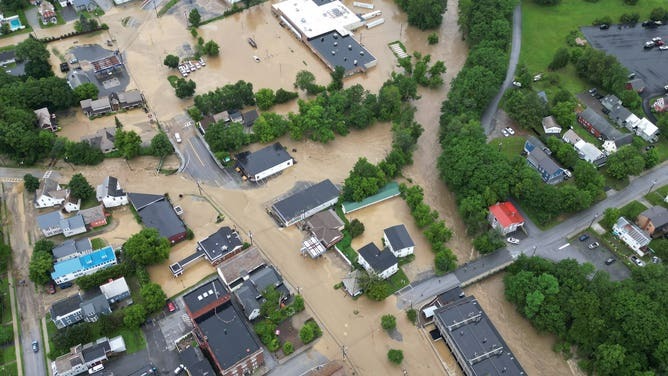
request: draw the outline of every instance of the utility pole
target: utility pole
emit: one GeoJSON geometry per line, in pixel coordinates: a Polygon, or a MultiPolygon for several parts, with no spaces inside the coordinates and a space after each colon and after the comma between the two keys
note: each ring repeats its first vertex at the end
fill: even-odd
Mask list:
{"type": "Polygon", "coordinates": [[[595,213],[594,217],[591,222],[589,226],[587,227],[591,227],[596,220],[599,216],[599,213],[595,213]]]}
{"type": "Polygon", "coordinates": [[[652,184],[649,189],[647,193],[648,195],[651,192],[655,185],[656,185],[657,181],[655,178],[652,182],[652,184]]]}

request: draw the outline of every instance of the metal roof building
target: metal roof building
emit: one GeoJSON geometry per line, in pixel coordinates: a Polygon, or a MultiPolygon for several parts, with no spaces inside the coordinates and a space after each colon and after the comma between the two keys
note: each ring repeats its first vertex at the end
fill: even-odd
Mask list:
{"type": "Polygon", "coordinates": [[[338,199],[340,193],[338,188],[328,179],[326,179],[275,203],[271,207],[270,212],[275,218],[281,226],[287,227],[299,221],[307,218],[320,211],[335,205],[338,199]]]}

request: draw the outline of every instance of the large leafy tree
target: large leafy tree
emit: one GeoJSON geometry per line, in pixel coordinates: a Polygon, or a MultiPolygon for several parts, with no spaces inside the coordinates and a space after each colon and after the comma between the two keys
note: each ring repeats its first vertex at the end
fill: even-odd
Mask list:
{"type": "Polygon", "coordinates": [[[74,90],[74,94],[79,101],[86,99],[98,99],[99,89],[95,84],[88,82],[89,83],[84,83],[78,86],[74,90]]]}
{"type": "Polygon", "coordinates": [[[95,190],[81,173],[76,173],[78,174],[73,175],[68,185],[68,189],[70,190],[70,194],[75,198],[80,199],[84,201],[94,198],[95,194],[95,190]]]}
{"type": "Polygon", "coordinates": [[[37,252],[33,252],[29,266],[29,277],[31,281],[38,285],[43,285],[47,283],[52,279],[50,274],[53,269],[53,259],[52,255],[48,252],[39,251],[37,252]]]}
{"type": "Polygon", "coordinates": [[[239,150],[240,148],[248,143],[248,135],[244,132],[243,125],[239,123],[234,123],[230,125],[223,122],[219,122],[212,125],[208,128],[205,137],[206,141],[214,152],[233,152],[239,150]]]}
{"type": "Polygon", "coordinates": [[[153,313],[163,309],[166,302],[167,297],[159,284],[155,283],[148,283],[141,288],[140,293],[147,313],[153,313]]]}
{"type": "Polygon", "coordinates": [[[31,193],[33,193],[39,188],[40,184],[39,179],[34,176],[30,174],[25,174],[23,178],[24,182],[24,186],[27,191],[31,193]]]}
{"type": "Polygon", "coordinates": [[[193,96],[196,88],[196,83],[191,80],[185,80],[184,78],[180,78],[176,81],[175,88],[175,93],[178,98],[185,98],[193,96]]]}
{"type": "Polygon", "coordinates": [[[174,68],[178,67],[179,63],[179,57],[174,55],[168,54],[163,61],[163,64],[168,67],[170,68],[174,68]]]}
{"type": "Polygon", "coordinates": [[[167,136],[164,132],[159,132],[152,138],[151,143],[151,151],[154,156],[164,157],[170,154],[174,151],[173,147],[167,136]]]}
{"type": "Polygon", "coordinates": [[[146,228],[131,236],[123,246],[123,251],[125,255],[138,265],[149,265],[161,262],[169,258],[170,244],[169,240],[159,235],[158,230],[151,228],[146,228]]]}
{"type": "Polygon", "coordinates": [[[396,0],[398,4],[408,15],[408,22],[412,25],[422,30],[437,28],[442,23],[442,16],[445,11],[446,1],[444,0],[396,0]]]}
{"type": "Polygon", "coordinates": [[[139,135],[134,131],[124,131],[120,129],[116,131],[114,143],[115,148],[120,152],[121,156],[128,160],[133,158],[140,154],[141,146],[142,141],[139,135]]]}
{"type": "Polygon", "coordinates": [[[141,304],[133,304],[123,310],[124,315],[123,319],[123,323],[128,327],[133,328],[139,328],[142,323],[144,323],[146,316],[145,307],[141,304]]]}
{"type": "Polygon", "coordinates": [[[378,167],[372,164],[365,158],[361,158],[360,157],[351,171],[349,177],[345,179],[342,196],[345,201],[360,201],[369,196],[377,193],[378,191],[386,182],[384,174],[378,167]]]}

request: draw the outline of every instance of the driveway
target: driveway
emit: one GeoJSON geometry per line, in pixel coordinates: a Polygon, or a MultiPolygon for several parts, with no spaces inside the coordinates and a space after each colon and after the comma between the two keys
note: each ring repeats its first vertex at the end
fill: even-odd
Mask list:
{"type": "Polygon", "coordinates": [[[62,17],[66,23],[78,20],[79,16],[72,6],[67,6],[67,7],[60,9],[60,13],[62,17]]]}
{"type": "Polygon", "coordinates": [[[39,18],[40,17],[36,6],[29,6],[24,12],[25,15],[29,25],[35,30],[37,30],[41,29],[39,18]]]}
{"type": "Polygon", "coordinates": [[[595,242],[601,243],[599,238],[588,232],[590,238],[585,241],[579,241],[577,238],[572,241],[569,246],[574,248],[586,256],[587,261],[595,266],[597,270],[604,270],[610,275],[610,279],[614,281],[618,281],[631,277],[631,272],[630,271],[623,262],[616,262],[610,265],[606,265],[605,262],[609,257],[618,258],[602,245],[594,249],[589,249],[588,246],[595,242]]]}

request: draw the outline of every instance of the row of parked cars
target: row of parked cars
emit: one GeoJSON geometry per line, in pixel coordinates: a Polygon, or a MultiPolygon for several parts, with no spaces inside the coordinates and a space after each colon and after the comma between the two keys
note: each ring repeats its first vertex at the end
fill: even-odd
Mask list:
{"type": "Polygon", "coordinates": [[[201,58],[199,60],[189,61],[185,61],[181,63],[178,67],[179,70],[183,77],[187,77],[189,73],[195,72],[196,70],[200,69],[205,66],[206,66],[206,62],[201,58]]]}
{"type": "Polygon", "coordinates": [[[644,49],[653,49],[654,47],[658,47],[660,51],[661,50],[668,50],[668,45],[665,44],[661,37],[655,37],[651,39],[653,40],[647,41],[644,44],[644,49]]]}
{"type": "MultiPolygon", "coordinates": [[[[643,267],[646,266],[646,263],[636,255],[632,255],[629,259],[636,265],[639,267],[643,267]]],[[[617,261],[614,257],[610,257],[605,260],[605,265],[610,265],[617,261]]],[[[591,237],[586,233],[581,235],[578,239],[582,242],[586,241],[591,237]]],[[[595,241],[595,242],[589,244],[588,247],[590,249],[594,249],[600,246],[599,242],[595,241]]],[[[656,256],[652,256],[651,262],[656,264],[661,263],[662,260],[656,256]]]]}

